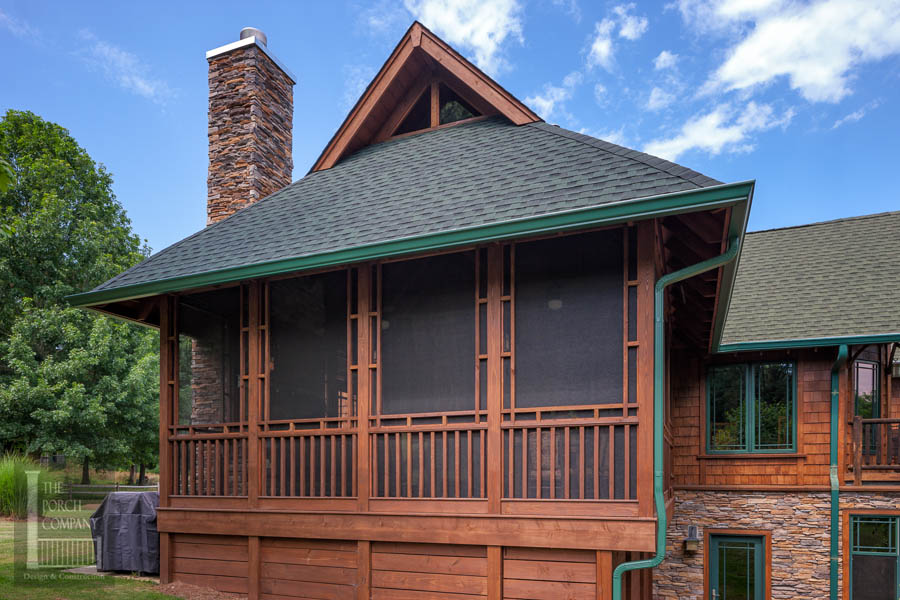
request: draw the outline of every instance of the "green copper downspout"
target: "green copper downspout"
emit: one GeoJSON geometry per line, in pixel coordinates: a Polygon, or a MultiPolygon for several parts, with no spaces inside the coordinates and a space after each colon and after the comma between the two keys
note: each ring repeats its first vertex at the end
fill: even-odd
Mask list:
{"type": "Polygon", "coordinates": [[[721,266],[735,259],[740,249],[740,238],[736,236],[730,239],[727,250],[720,255],[661,277],[655,285],[654,306],[654,430],[653,434],[654,500],[657,519],[657,536],[656,553],[653,558],[634,561],[619,564],[613,572],[612,591],[612,600],[622,600],[622,577],[625,572],[640,569],[657,567],[665,558],[667,520],[663,488],[663,456],[664,410],[665,336],[664,291],[667,286],[721,266]]]}
{"type": "Polygon", "coordinates": [[[839,348],[838,354],[831,371],[831,411],[830,434],[830,475],[831,497],[830,550],[830,600],[838,600],[838,572],[839,550],[839,491],[838,458],[839,391],[839,374],[848,359],[848,344],[841,344],[839,348]]]}

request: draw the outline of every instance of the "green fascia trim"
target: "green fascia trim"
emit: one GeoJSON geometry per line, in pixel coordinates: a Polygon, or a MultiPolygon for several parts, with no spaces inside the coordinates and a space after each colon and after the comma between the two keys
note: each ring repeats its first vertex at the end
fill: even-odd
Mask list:
{"type": "MultiPolygon", "coordinates": [[[[738,254],[735,260],[725,263],[722,268],[722,275],[718,292],[718,302],[716,306],[710,339],[710,353],[715,353],[719,347],[732,297],[732,292],[735,281],[743,244],[738,245],[738,254]]],[[[732,207],[732,211],[727,239],[736,237],[743,240],[746,230],[752,203],[753,194],[755,186],[751,185],[746,203],[737,204],[732,207]]]]}
{"type": "Polygon", "coordinates": [[[165,279],[134,285],[77,294],[67,297],[73,306],[86,307],[206,286],[383,258],[539,234],[612,224],[722,207],[739,206],[745,211],[754,187],[754,181],[748,181],[607,204],[526,218],[348,248],[319,254],[253,264],[193,275],[165,279]]]}
{"type": "Polygon", "coordinates": [[[895,342],[900,343],[900,332],[872,335],[846,336],[784,340],[775,340],[752,342],[740,342],[722,345],[718,347],[717,352],[721,353],[747,351],[798,348],[821,347],[839,346],[845,344],[849,345],[876,344],[895,342]]]}

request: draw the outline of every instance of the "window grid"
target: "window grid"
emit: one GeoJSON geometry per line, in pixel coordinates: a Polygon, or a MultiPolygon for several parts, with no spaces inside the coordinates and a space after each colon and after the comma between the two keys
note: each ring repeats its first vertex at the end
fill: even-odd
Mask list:
{"type": "Polygon", "coordinates": [[[796,368],[794,362],[771,362],[734,364],[711,367],[707,374],[707,408],[706,447],[708,453],[771,453],[796,451],[796,368]],[[780,367],[787,372],[784,393],[787,400],[782,414],[770,411],[766,418],[781,419],[782,426],[777,429],[779,440],[766,441],[763,429],[765,397],[764,386],[767,370],[771,367],[780,367]],[[722,386],[717,387],[714,373],[728,370],[740,372],[739,399],[738,410],[733,410],[736,421],[729,423],[735,428],[736,440],[729,443],[727,435],[720,435],[728,428],[715,421],[719,413],[717,404],[722,386]]]}

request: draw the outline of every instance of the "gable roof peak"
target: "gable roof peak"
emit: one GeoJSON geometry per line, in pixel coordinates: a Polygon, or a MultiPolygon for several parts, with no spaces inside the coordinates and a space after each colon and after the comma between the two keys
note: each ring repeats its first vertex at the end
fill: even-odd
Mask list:
{"type": "Polygon", "coordinates": [[[310,173],[330,168],[343,158],[365,146],[382,141],[390,136],[432,82],[440,81],[484,116],[501,115],[516,125],[538,122],[542,119],[523,103],[418,21],[414,21],[403,36],[376,76],[369,84],[312,167],[310,173]]]}

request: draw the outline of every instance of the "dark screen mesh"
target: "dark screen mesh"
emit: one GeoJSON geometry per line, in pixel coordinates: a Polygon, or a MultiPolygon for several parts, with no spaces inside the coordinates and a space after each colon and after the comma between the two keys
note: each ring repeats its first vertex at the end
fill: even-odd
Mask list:
{"type": "Polygon", "coordinates": [[[182,296],[178,301],[179,349],[179,424],[208,424],[238,421],[240,417],[239,411],[240,355],[240,293],[238,287],[182,296]]]}
{"type": "Polygon", "coordinates": [[[347,276],[345,270],[318,275],[270,282],[270,419],[275,420],[347,416],[346,400],[347,394],[347,276]]]}
{"type": "Polygon", "coordinates": [[[621,231],[613,230],[518,244],[516,251],[515,332],[516,370],[516,407],[554,406],[622,402],[623,272],[621,231]]]}
{"type": "Polygon", "coordinates": [[[475,280],[474,253],[467,252],[385,264],[382,273],[382,408],[384,414],[396,414],[441,411],[472,410],[475,404],[474,357],[475,347],[474,310],[475,280]]]}
{"type": "Polygon", "coordinates": [[[890,555],[882,556],[853,554],[852,559],[852,588],[851,597],[855,600],[894,600],[897,596],[897,583],[896,579],[897,563],[897,556],[890,555]]]}

